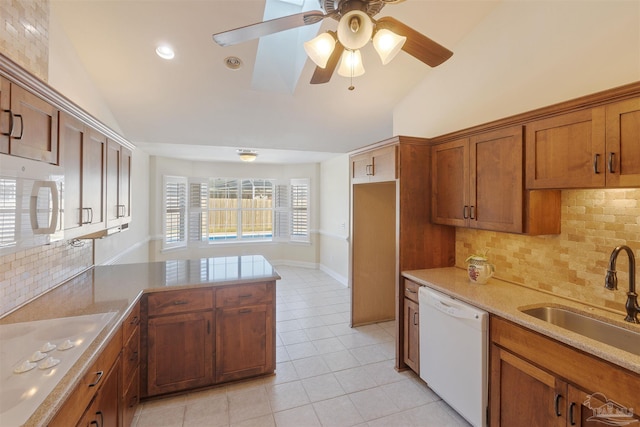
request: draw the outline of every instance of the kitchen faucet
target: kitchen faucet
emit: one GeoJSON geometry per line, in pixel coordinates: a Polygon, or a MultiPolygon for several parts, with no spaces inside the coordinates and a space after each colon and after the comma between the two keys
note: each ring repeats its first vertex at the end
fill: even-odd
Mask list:
{"type": "Polygon", "coordinates": [[[612,252],[610,257],[609,264],[605,279],[605,288],[611,290],[617,289],[616,261],[620,251],[623,249],[626,251],[629,258],[629,290],[627,294],[627,300],[625,306],[627,313],[625,320],[626,321],[634,323],[639,323],[638,318],[638,314],[640,311],[640,307],[637,301],[637,295],[635,287],[635,257],[633,252],[627,245],[622,245],[615,248],[612,252]]]}

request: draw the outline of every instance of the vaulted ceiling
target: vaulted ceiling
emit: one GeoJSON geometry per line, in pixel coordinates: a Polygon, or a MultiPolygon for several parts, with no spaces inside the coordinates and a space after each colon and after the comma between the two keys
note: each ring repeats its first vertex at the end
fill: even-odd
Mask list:
{"type": "MultiPolygon", "coordinates": [[[[318,161],[392,136],[392,115],[394,106],[417,84],[429,75],[429,67],[402,51],[389,65],[382,66],[370,43],[362,50],[366,74],[353,80],[355,90],[349,91],[350,79],[335,74],[328,84],[314,85],[308,84],[315,66],[304,54],[302,43],[321,31],[336,28],[338,22],[327,18],[320,24],[287,31],[230,47],[220,47],[212,41],[212,34],[264,20],[265,15],[296,13],[290,1],[276,9],[280,0],[181,0],[51,0],[51,18],[60,24],[95,86],[112,112],[126,138],[149,153],[180,158],[219,160],[235,160],[237,148],[258,149],[261,161],[274,163],[318,161]],[[177,53],[172,61],[160,59],[154,52],[159,43],[169,43],[177,53]],[[225,67],[225,57],[239,57],[244,65],[238,71],[225,67]]],[[[455,52],[456,45],[497,5],[498,1],[468,0],[407,0],[399,3],[386,5],[377,17],[391,15],[455,52]]],[[[318,0],[306,0],[305,9],[321,9],[318,0]]]]}

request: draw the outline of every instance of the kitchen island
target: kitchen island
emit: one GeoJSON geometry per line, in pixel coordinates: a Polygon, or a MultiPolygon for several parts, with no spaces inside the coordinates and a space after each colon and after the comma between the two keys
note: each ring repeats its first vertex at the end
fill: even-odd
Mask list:
{"type": "MultiPolygon", "coordinates": [[[[140,302],[146,301],[148,295],[170,295],[176,292],[207,291],[213,298],[204,306],[212,311],[229,314],[213,297],[218,290],[243,289],[254,286],[269,290],[269,297],[261,296],[262,312],[272,324],[266,325],[267,342],[273,343],[275,336],[275,281],[281,278],[268,261],[261,256],[234,256],[212,258],[104,266],[97,266],[66,282],[13,312],[0,319],[0,326],[45,321],[53,322],[60,318],[79,319],[90,315],[111,314],[91,341],[70,368],[46,396],[37,396],[41,401],[35,410],[26,415],[24,425],[47,425],[62,408],[104,352],[109,349],[115,340],[122,348],[131,332],[126,328],[135,327],[141,351],[132,353],[139,357],[141,371],[146,369],[146,360],[138,355],[145,350],[146,345],[144,341],[147,328],[140,302]]],[[[28,375],[36,375],[38,370],[21,374],[13,374],[12,369],[23,360],[3,360],[3,382],[3,389],[8,389],[12,375],[21,375],[21,382],[28,375]]],[[[209,336],[212,343],[220,337],[217,324],[209,324],[209,336]]],[[[262,349],[271,354],[266,374],[274,369],[275,347],[262,349]]],[[[10,348],[19,337],[3,338],[0,342],[2,348],[10,348]]],[[[0,425],[3,418],[3,413],[15,408],[3,408],[0,414],[0,425]]],[[[171,302],[176,307],[182,307],[182,302],[171,302]]],[[[122,389],[125,385],[125,378],[119,383],[122,389]]],[[[31,400],[34,396],[25,396],[24,400],[31,400]]],[[[147,378],[143,372],[140,378],[147,378]]],[[[16,408],[23,403],[18,401],[16,408]]],[[[247,295],[236,295],[241,298],[247,295]]]]}

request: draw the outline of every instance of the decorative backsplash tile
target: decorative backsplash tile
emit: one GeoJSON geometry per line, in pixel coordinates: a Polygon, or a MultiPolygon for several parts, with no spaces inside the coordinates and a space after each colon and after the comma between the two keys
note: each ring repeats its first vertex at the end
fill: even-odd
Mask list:
{"type": "Polygon", "coordinates": [[[17,307],[34,298],[92,266],[93,262],[93,241],[85,241],[85,246],[77,247],[70,245],[65,241],[21,251],[0,257],[0,317],[17,307]]]}
{"type": "Polygon", "coordinates": [[[627,244],[640,259],[640,189],[613,189],[609,190],[563,190],[562,195],[562,215],[561,234],[550,236],[526,236],[460,228],[456,229],[456,263],[458,267],[466,268],[465,260],[471,254],[488,249],[488,257],[496,266],[496,277],[588,303],[623,311],[628,285],[628,257],[623,251],[616,262],[620,289],[612,292],[604,289],[604,279],[611,252],[618,245],[627,244]]]}
{"type": "Polygon", "coordinates": [[[27,1],[11,0],[0,0],[0,52],[8,56],[14,61],[44,81],[48,80],[49,30],[49,11],[50,5],[49,0],[31,0],[27,1]]]}

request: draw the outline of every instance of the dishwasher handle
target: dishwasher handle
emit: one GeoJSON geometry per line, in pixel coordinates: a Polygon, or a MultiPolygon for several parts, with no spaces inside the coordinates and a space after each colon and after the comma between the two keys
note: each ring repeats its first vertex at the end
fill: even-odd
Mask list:
{"type": "Polygon", "coordinates": [[[479,315],[475,311],[469,310],[466,306],[459,304],[454,301],[450,299],[445,300],[437,295],[429,292],[429,305],[430,305],[439,311],[449,316],[464,319],[469,319],[474,320],[479,319],[479,315]]]}

